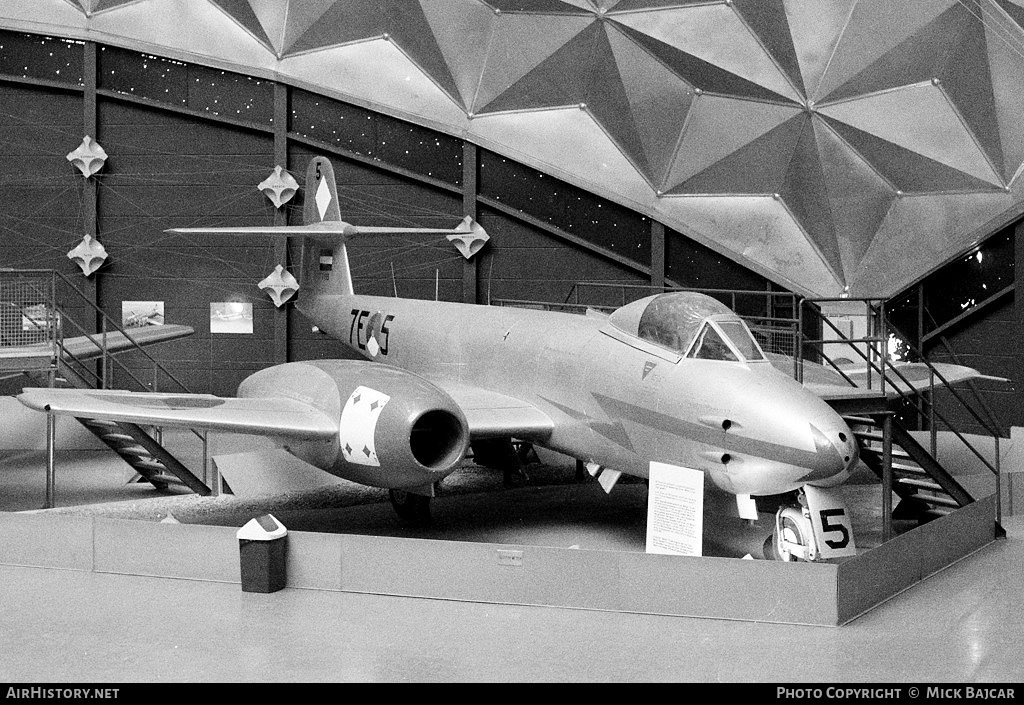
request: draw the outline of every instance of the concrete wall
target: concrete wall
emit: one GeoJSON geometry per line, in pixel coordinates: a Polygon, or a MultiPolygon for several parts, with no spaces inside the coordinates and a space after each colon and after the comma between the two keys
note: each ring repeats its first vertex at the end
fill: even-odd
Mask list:
{"type": "MultiPolygon", "coordinates": [[[[840,564],[813,564],[703,557],[666,556],[640,553],[301,532],[290,532],[286,538],[287,587],[496,603],[536,605],[726,619],[826,625],[840,625],[993,540],[992,499],[985,499],[840,564]]],[[[241,583],[239,551],[235,528],[94,518],[0,513],[0,563],[235,583],[241,583]]]]}

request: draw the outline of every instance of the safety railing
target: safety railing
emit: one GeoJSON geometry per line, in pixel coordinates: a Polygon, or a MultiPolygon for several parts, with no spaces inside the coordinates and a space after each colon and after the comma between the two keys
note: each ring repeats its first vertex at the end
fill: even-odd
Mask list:
{"type": "Polygon", "coordinates": [[[97,388],[109,388],[115,368],[142,391],[157,391],[161,377],[174,385],[172,391],[189,393],[188,387],[131,337],[124,327],[101,309],[66,276],[54,270],[0,270],[0,348],[31,346],[38,349],[52,348],[58,364],[62,363],[85,380],[88,385],[97,388]],[[109,336],[119,332],[132,350],[143,356],[151,370],[151,380],[145,380],[110,352],[109,336]],[[79,359],[64,344],[65,337],[84,337],[98,350],[99,365],[91,365],[91,359],[79,359]],[[71,312],[76,309],[84,311],[83,317],[93,319],[84,325],[71,312]]]}

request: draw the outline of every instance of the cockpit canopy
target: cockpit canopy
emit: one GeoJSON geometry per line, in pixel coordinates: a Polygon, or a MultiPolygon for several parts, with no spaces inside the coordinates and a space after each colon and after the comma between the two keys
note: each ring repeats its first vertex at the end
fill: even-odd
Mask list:
{"type": "Polygon", "coordinates": [[[657,344],[685,356],[700,359],[740,361],[765,360],[763,353],[744,322],[724,304],[706,295],[695,292],[669,292],[644,298],[622,307],[611,314],[610,321],[615,327],[626,333],[657,344]]]}

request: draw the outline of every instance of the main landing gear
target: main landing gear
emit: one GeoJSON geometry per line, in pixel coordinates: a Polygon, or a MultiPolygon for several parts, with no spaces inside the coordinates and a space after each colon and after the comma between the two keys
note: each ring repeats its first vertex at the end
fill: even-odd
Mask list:
{"type": "Polygon", "coordinates": [[[414,525],[427,525],[431,522],[430,509],[430,497],[428,496],[397,489],[389,489],[389,499],[396,513],[400,519],[414,525]]]}

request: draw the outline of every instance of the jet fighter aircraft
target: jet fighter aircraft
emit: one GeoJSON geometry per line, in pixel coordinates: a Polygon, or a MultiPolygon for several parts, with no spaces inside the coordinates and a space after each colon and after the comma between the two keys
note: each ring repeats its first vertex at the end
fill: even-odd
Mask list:
{"type": "Polygon", "coordinates": [[[701,470],[719,490],[736,495],[778,495],[810,486],[828,487],[845,481],[858,460],[858,447],[845,421],[824,401],[771,364],[741,318],[715,299],[692,292],[661,293],[632,302],[607,317],[355,294],[345,244],[365,233],[481,231],[469,217],[453,230],[355,226],[341,220],[331,162],[318,156],[309,163],[303,226],[239,228],[188,228],[170,232],[302,237],[302,291],[296,306],[317,326],[363,359],[290,362],[255,372],[239,386],[237,397],[26,388],[19,399],[30,408],[83,417],[258,434],[273,438],[288,452],[335,476],[388,490],[400,516],[424,518],[438,482],[459,467],[470,446],[511,437],[579,459],[595,472],[608,492],[622,473],[647,479],[652,461],[701,470]],[[321,271],[321,261],[332,261],[331,271],[321,271]]]}

